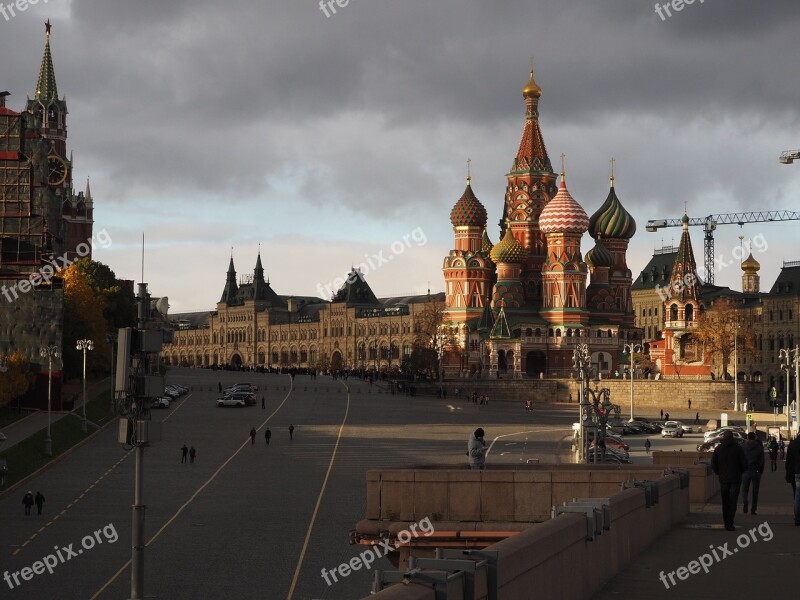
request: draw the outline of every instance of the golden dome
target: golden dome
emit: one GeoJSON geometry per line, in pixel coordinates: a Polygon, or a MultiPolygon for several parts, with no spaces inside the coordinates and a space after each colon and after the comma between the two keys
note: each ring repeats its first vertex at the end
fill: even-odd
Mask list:
{"type": "Polygon", "coordinates": [[[741,263],[742,270],[749,271],[756,271],[760,270],[760,264],[753,256],[751,252],[749,256],[745,261],[741,263]]]}
{"type": "Polygon", "coordinates": [[[527,99],[528,98],[539,98],[542,94],[542,90],[535,81],[533,69],[531,69],[530,74],[530,78],[528,82],[522,89],[523,97],[527,99]]]}

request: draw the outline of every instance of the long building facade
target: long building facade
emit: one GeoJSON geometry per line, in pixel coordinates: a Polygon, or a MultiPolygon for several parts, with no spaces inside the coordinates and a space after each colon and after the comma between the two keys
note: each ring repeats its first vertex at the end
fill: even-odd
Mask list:
{"type": "Polygon", "coordinates": [[[378,299],[361,273],[354,269],[330,301],[314,297],[278,295],[265,278],[260,253],[252,275],[238,279],[232,257],[230,261],[223,292],[215,310],[169,316],[174,328],[172,343],[165,345],[161,353],[162,361],[170,365],[206,367],[257,368],[361,369],[369,371],[391,372],[399,369],[403,361],[411,356],[415,344],[434,345],[436,312],[441,313],[445,295],[440,294],[378,299]]]}
{"type": "Polygon", "coordinates": [[[573,353],[578,344],[588,344],[594,368],[604,375],[620,369],[624,344],[641,341],[641,331],[635,327],[631,294],[632,276],[627,264],[627,248],[637,226],[616,195],[613,170],[610,189],[604,202],[590,218],[568,191],[563,159],[560,179],[553,169],[540,127],[538,107],[542,92],[532,72],[522,92],[525,103],[525,120],[520,144],[507,179],[498,243],[493,245],[487,228],[487,211],[473,191],[470,176],[465,191],[450,213],[455,242],[443,265],[446,293],[445,327],[449,341],[446,369],[449,375],[500,378],[567,376],[573,372],[573,353]],[[595,244],[584,256],[581,251],[583,236],[588,232],[595,244]]]}

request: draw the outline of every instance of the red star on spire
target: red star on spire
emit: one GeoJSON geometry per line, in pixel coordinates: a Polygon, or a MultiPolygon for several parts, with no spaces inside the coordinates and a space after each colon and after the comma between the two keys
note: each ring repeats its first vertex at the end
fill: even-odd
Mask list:
{"type": "Polygon", "coordinates": [[[46,28],[46,35],[48,35],[49,36],[51,29],[52,26],[48,17],[48,19],[45,24],[46,28]]]}

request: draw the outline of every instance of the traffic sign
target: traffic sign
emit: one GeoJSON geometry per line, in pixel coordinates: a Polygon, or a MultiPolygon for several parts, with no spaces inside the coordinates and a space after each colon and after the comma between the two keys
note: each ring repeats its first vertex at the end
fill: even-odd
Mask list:
{"type": "Polygon", "coordinates": [[[746,416],[746,420],[748,421],[752,421],[753,419],[753,414],[751,413],[747,413],[746,416]]]}

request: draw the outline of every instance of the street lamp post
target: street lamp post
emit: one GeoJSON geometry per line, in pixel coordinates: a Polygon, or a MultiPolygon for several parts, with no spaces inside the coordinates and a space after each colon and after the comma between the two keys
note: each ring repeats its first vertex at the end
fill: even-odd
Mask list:
{"type": "Polygon", "coordinates": [[[85,433],[88,431],[86,416],[87,388],[86,375],[87,350],[93,350],[94,346],[93,341],[89,339],[77,339],[76,349],[83,351],[83,391],[82,414],[81,430],[85,433]]]}
{"type": "MultiPolygon", "coordinates": [[[[785,407],[787,427],[787,434],[791,439],[791,411],[790,407],[791,371],[793,365],[797,375],[798,363],[798,347],[779,350],[779,359],[781,363],[781,367],[786,373],[786,400],[785,407]]],[[[796,375],[795,380],[795,390],[797,391],[798,380],[796,375]]],[[[795,395],[797,397],[797,392],[795,395]]]]}
{"type": "Polygon", "coordinates": [[[44,446],[44,455],[52,456],[51,420],[52,378],[52,364],[53,358],[58,358],[60,355],[58,347],[53,344],[41,347],[40,352],[40,357],[48,359],[48,420],[47,431],[44,446]]]}
{"type": "Polygon", "coordinates": [[[643,352],[643,346],[640,344],[624,344],[622,352],[630,354],[630,367],[629,371],[630,377],[630,421],[634,421],[634,387],[635,365],[635,359],[634,354],[643,352]]]}
{"type": "Polygon", "coordinates": [[[586,459],[585,452],[585,441],[586,437],[584,417],[584,406],[586,394],[586,386],[591,368],[590,364],[591,358],[589,351],[588,344],[577,344],[573,353],[573,367],[577,372],[579,379],[579,396],[578,401],[579,411],[580,437],[579,458],[581,462],[586,459]]]}
{"type": "Polygon", "coordinates": [[[114,352],[118,337],[118,333],[108,333],[106,338],[111,347],[111,390],[109,408],[109,416],[113,416],[115,413],[115,390],[116,386],[115,381],[115,367],[114,352]]]}

